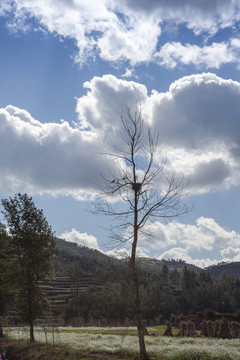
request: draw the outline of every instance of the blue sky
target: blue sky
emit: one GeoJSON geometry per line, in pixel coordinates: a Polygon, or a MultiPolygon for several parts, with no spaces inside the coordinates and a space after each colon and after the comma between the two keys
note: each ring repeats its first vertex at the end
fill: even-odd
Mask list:
{"type": "Polygon", "coordinates": [[[139,248],[139,255],[161,258],[180,258],[203,267],[221,261],[240,261],[240,210],[240,81],[240,1],[166,0],[124,0],[120,3],[114,0],[57,0],[2,0],[0,8],[0,197],[5,198],[20,192],[27,192],[43,210],[49,222],[58,236],[113,254],[115,250],[105,246],[108,241],[108,233],[101,228],[108,220],[91,214],[91,202],[96,196],[96,186],[100,172],[109,168],[110,164],[97,154],[118,143],[120,123],[118,113],[122,102],[127,99],[132,103],[141,100],[144,120],[151,124],[152,130],[160,134],[160,144],[175,171],[190,180],[186,202],[194,205],[193,209],[183,221],[168,225],[158,222],[148,224],[154,236],[151,242],[142,239],[139,248]]]}

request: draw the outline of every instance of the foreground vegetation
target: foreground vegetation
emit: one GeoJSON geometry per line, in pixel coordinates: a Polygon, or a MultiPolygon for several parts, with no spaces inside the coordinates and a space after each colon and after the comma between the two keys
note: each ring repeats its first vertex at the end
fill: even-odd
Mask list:
{"type": "MultiPolygon", "coordinates": [[[[10,302],[14,302],[19,318],[25,323],[29,324],[30,334],[30,341],[34,342],[34,319],[44,316],[45,310],[48,308],[46,299],[40,286],[40,281],[44,281],[49,275],[51,267],[50,259],[56,251],[55,242],[51,227],[44,216],[43,211],[38,209],[35,205],[31,197],[26,194],[19,193],[12,198],[0,200],[4,210],[2,212],[8,227],[4,227],[0,222],[0,261],[1,265],[0,284],[0,316],[6,315],[9,309],[10,302]]],[[[0,325],[0,337],[1,335],[1,323],[0,325]]]]}
{"type": "MultiPolygon", "coordinates": [[[[43,352],[51,350],[51,359],[67,360],[74,359],[92,359],[97,357],[98,359],[123,358],[134,359],[138,353],[138,342],[136,328],[84,328],[60,327],[53,332],[53,328],[43,328],[37,327],[35,331],[37,343],[32,349],[38,348],[38,357],[35,358],[39,359],[40,351],[42,354],[41,359],[45,359],[43,352]],[[53,342],[55,351],[59,355],[56,358],[52,356],[53,350],[53,342]],[[61,354],[65,354],[63,358],[61,354]]],[[[195,338],[172,338],[160,336],[165,328],[154,327],[148,329],[151,336],[145,336],[146,347],[151,359],[162,360],[223,360],[240,360],[240,339],[225,340],[221,339],[195,338]]],[[[19,346],[25,346],[29,335],[27,329],[23,327],[13,328],[4,328],[5,332],[9,337],[18,341],[19,346]]],[[[30,359],[35,359],[32,354],[30,359]]]]}

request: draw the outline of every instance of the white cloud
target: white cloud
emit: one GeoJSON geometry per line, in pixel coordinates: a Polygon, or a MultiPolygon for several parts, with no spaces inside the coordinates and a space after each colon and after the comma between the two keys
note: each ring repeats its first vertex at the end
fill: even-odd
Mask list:
{"type": "MultiPolygon", "coordinates": [[[[143,116],[147,123],[151,124],[152,132],[160,134],[160,155],[168,157],[167,169],[172,167],[177,175],[183,174],[191,181],[188,190],[191,194],[208,192],[212,189],[227,188],[240,183],[240,144],[239,139],[240,125],[239,121],[240,105],[240,83],[223,79],[209,73],[188,76],[175,81],[165,93],[152,92],[148,97],[146,86],[135,82],[118,79],[112,75],[97,76],[84,84],[87,93],[76,101],[79,120],[75,127],[71,127],[67,122],[55,123],[42,123],[32,117],[27,111],[11,106],[0,109],[0,169],[1,173],[0,184],[1,191],[10,192],[24,191],[33,194],[47,192],[53,194],[68,194],[80,199],[94,196],[97,184],[100,180],[100,173],[104,173],[110,168],[114,172],[113,163],[99,153],[122,146],[119,111],[123,102],[127,100],[130,105],[140,101],[142,105],[143,116]]],[[[161,162],[161,158],[156,158],[156,163],[161,162]]]]}
{"type": "MultiPolygon", "coordinates": [[[[116,65],[118,61],[129,61],[132,66],[145,62],[152,62],[157,51],[157,45],[162,33],[161,27],[167,22],[185,26],[193,31],[197,35],[204,33],[208,38],[222,28],[227,27],[233,27],[240,18],[240,0],[234,0],[227,1],[223,0],[202,1],[198,0],[185,0],[180,2],[175,0],[148,1],[144,0],[140,1],[125,0],[120,3],[115,0],[91,0],[87,1],[81,0],[70,1],[64,0],[17,0],[11,1],[4,0],[0,8],[0,13],[4,14],[11,9],[14,15],[8,17],[8,23],[11,28],[16,30],[20,28],[25,31],[32,26],[32,22],[28,21],[33,16],[37,22],[36,28],[56,34],[62,38],[72,38],[79,50],[74,59],[81,64],[87,62],[90,57],[100,56],[103,60],[112,62],[116,65]]],[[[186,64],[192,63],[197,65],[206,63],[208,67],[219,67],[223,63],[232,61],[232,54],[227,49],[227,45],[222,43],[205,46],[201,49],[190,45],[173,44],[165,44],[160,53],[163,63],[173,67],[176,59],[186,64]]]]}
{"type": "Polygon", "coordinates": [[[219,263],[219,260],[207,258],[202,258],[200,259],[196,258],[192,258],[189,254],[187,250],[183,248],[177,247],[178,248],[173,248],[165,252],[158,257],[158,260],[166,259],[183,260],[187,263],[189,264],[193,264],[201,268],[203,268],[219,263]]]}
{"type": "Polygon", "coordinates": [[[186,24],[187,28],[192,29],[196,35],[200,34],[201,32],[205,32],[211,35],[215,34],[221,28],[233,26],[235,22],[239,19],[240,0],[230,0],[227,2],[224,0],[213,0],[209,1],[195,0],[180,0],[182,1],[174,0],[142,0],[138,1],[130,0],[125,0],[126,3],[133,11],[154,14],[160,19],[178,24],[186,24]]]}
{"type": "MultiPolygon", "coordinates": [[[[129,258],[131,254],[131,252],[130,248],[123,248],[117,249],[115,248],[105,252],[106,255],[117,258],[118,259],[129,258]]],[[[146,251],[140,247],[137,247],[136,256],[139,257],[149,257],[146,251]]]]}
{"type": "Polygon", "coordinates": [[[97,239],[92,235],[90,235],[86,233],[81,233],[75,229],[73,229],[69,232],[66,232],[62,233],[59,237],[69,242],[73,242],[78,244],[79,245],[86,246],[86,247],[94,249],[99,250],[97,239]]]}
{"type": "Polygon", "coordinates": [[[86,95],[78,100],[77,110],[79,114],[80,123],[82,127],[90,128],[100,136],[104,137],[105,144],[110,148],[117,144],[122,139],[119,135],[119,120],[117,112],[121,107],[121,103],[128,99],[129,105],[137,101],[142,101],[143,116],[146,122],[150,122],[154,133],[160,133],[160,146],[163,150],[162,155],[166,154],[170,164],[179,175],[184,170],[185,177],[190,179],[189,189],[191,193],[203,193],[215,188],[228,188],[232,185],[238,185],[240,172],[239,163],[240,147],[238,134],[239,130],[238,114],[240,113],[240,84],[231,80],[225,80],[209,73],[183,77],[171,84],[168,92],[162,93],[155,91],[148,97],[146,87],[132,81],[120,80],[113,76],[107,74],[101,78],[95,77],[84,85],[88,90],[86,95]]]}
{"type": "Polygon", "coordinates": [[[134,72],[134,69],[133,68],[129,69],[131,68],[126,68],[126,69],[125,73],[120,76],[127,78],[132,76],[134,72]]]}
{"type": "Polygon", "coordinates": [[[187,76],[174,82],[166,93],[157,93],[155,90],[147,100],[144,109],[144,115],[149,118],[153,129],[161,134],[161,147],[172,161],[172,166],[177,171],[182,171],[184,165],[184,174],[191,179],[192,191],[206,192],[211,188],[227,188],[232,184],[239,184],[239,178],[239,133],[240,91],[240,84],[231,80],[225,80],[209,73],[187,76]],[[216,177],[216,173],[213,169],[220,175],[216,177]]]}
{"type": "Polygon", "coordinates": [[[191,194],[196,194],[207,193],[212,189],[223,188],[227,189],[233,184],[238,184],[238,177],[239,169],[234,159],[231,155],[227,146],[222,141],[221,148],[214,149],[214,145],[212,144],[213,148],[209,149],[199,146],[195,149],[186,149],[182,146],[174,148],[175,147],[163,146],[164,152],[166,155],[169,163],[176,173],[180,175],[184,175],[189,182],[187,189],[191,194]]]}
{"type": "Polygon", "coordinates": [[[148,222],[144,231],[150,235],[141,240],[146,244],[153,249],[158,250],[165,249],[177,245],[185,246],[185,251],[203,251],[201,250],[212,251],[214,249],[219,250],[224,248],[230,244],[236,244],[240,242],[240,235],[234,231],[228,231],[224,229],[211,218],[200,217],[196,221],[195,225],[184,224],[176,222],[173,222],[169,224],[163,224],[157,221],[152,223],[148,222]]]}
{"type": "Polygon", "coordinates": [[[12,106],[8,106],[4,109],[0,109],[0,153],[2,154],[0,158],[0,168],[3,175],[0,179],[0,187],[3,191],[10,192],[25,191],[31,193],[37,193],[48,192],[54,194],[71,194],[76,197],[91,195],[92,191],[96,188],[96,182],[100,173],[100,169],[104,171],[105,158],[96,156],[99,150],[99,144],[95,143],[93,134],[75,129],[71,128],[67,122],[43,124],[32,118],[30,114],[24,110],[12,106]]]}
{"type": "Polygon", "coordinates": [[[0,4],[0,14],[1,16],[6,15],[6,13],[10,11],[11,9],[11,5],[9,1],[10,0],[2,0],[0,4]]]}
{"type": "Polygon", "coordinates": [[[0,152],[5,155],[0,157],[0,168],[1,172],[0,187],[3,191],[11,192],[24,191],[31,193],[71,194],[79,199],[95,195],[96,185],[100,180],[100,174],[113,167],[113,163],[99,153],[122,146],[119,111],[123,102],[127,100],[130,105],[141,100],[144,119],[151,124],[152,132],[160,134],[160,145],[163,150],[161,156],[167,155],[168,161],[166,167],[172,167],[178,175],[182,173],[191,181],[188,189],[191,194],[202,193],[218,188],[228,188],[232,185],[238,185],[240,181],[240,145],[239,141],[240,83],[222,79],[213,74],[199,74],[185,77],[175,81],[165,93],[153,92],[148,96],[146,87],[136,82],[117,79],[113,74],[95,78],[83,85],[87,90],[86,95],[78,99],[77,106],[79,121],[75,129],[66,122],[41,124],[26,111],[10,105],[0,111],[0,152]]]}
{"type": "Polygon", "coordinates": [[[147,96],[147,89],[145,85],[136,82],[119,79],[112,75],[105,75],[101,77],[94,77],[91,81],[85,82],[83,86],[87,89],[87,94],[84,96],[78,99],[77,107],[76,109],[79,115],[80,124],[82,128],[90,128],[94,131],[101,131],[107,139],[108,135],[112,138],[115,132],[119,133],[119,112],[121,108],[121,105],[127,101],[129,105],[135,104],[138,102],[143,102],[147,96]]]}
{"type": "Polygon", "coordinates": [[[151,96],[148,100],[148,105],[145,112],[150,114],[152,126],[161,127],[161,142],[170,144],[174,143],[186,149],[196,150],[204,147],[208,150],[220,150],[223,145],[230,147],[231,151],[238,143],[238,137],[236,133],[239,125],[238,116],[240,108],[239,102],[240,92],[240,83],[232,80],[226,80],[210,73],[204,73],[184,77],[172,83],[167,93],[161,93],[153,92],[151,96]],[[231,126],[228,125],[230,120],[231,126]]]}
{"type": "Polygon", "coordinates": [[[35,119],[26,111],[10,105],[5,108],[0,109],[0,158],[0,169],[2,175],[0,179],[0,190],[8,193],[17,192],[26,192],[33,194],[46,192],[55,195],[61,194],[66,195],[71,195],[79,199],[93,198],[96,193],[97,187],[101,180],[101,175],[110,169],[114,172],[114,164],[100,153],[111,149],[121,141],[120,130],[120,119],[119,112],[122,103],[128,99],[129,104],[142,100],[147,96],[147,90],[145,86],[137,83],[118,79],[111,75],[106,75],[101,78],[95,78],[83,85],[88,89],[87,94],[78,100],[77,109],[79,116],[79,124],[72,128],[67,122],[55,123],[42,123],[35,119]]]}
{"type": "Polygon", "coordinates": [[[22,21],[23,16],[36,17],[43,30],[45,29],[64,38],[71,38],[75,40],[78,50],[75,60],[81,64],[85,62],[89,57],[93,57],[97,54],[105,60],[114,62],[128,59],[133,64],[150,60],[150,58],[155,48],[160,31],[157,21],[154,16],[147,16],[143,14],[136,14],[126,8],[122,11],[117,2],[109,0],[101,0],[96,2],[95,0],[86,1],[80,0],[74,1],[67,1],[61,0],[60,3],[53,0],[19,0],[13,2],[13,10],[16,16],[12,20],[11,27],[18,28],[25,28],[26,21],[22,21]]]}
{"type": "Polygon", "coordinates": [[[129,249],[123,248],[119,249],[113,249],[105,252],[106,255],[109,256],[119,259],[128,258],[130,256],[130,252],[129,249]]]}
{"type": "Polygon", "coordinates": [[[229,231],[220,226],[214,219],[201,217],[196,220],[195,225],[185,224],[175,222],[168,224],[163,224],[157,221],[153,223],[148,222],[147,227],[150,235],[156,235],[153,237],[149,236],[142,240],[141,245],[148,246],[151,250],[151,255],[159,259],[181,259],[189,263],[191,263],[201,267],[205,267],[223,261],[239,261],[240,257],[239,242],[240,244],[240,234],[234,231],[229,231]]]}
{"type": "Polygon", "coordinates": [[[174,68],[180,63],[186,65],[194,65],[198,67],[213,68],[219,69],[223,64],[234,62],[239,62],[239,51],[235,52],[236,47],[232,47],[227,43],[222,42],[220,43],[213,43],[210,45],[201,47],[196,45],[192,45],[188,44],[184,45],[178,42],[173,42],[171,43],[167,43],[161,47],[161,50],[154,55],[161,65],[165,65],[170,68],[174,68]]]}
{"type": "Polygon", "coordinates": [[[185,252],[198,251],[202,251],[204,250],[210,252],[214,249],[219,251],[233,242],[240,242],[240,235],[233,231],[226,231],[212,219],[201,217],[196,220],[196,225],[183,224],[175,222],[168,225],[167,224],[163,224],[157,221],[153,223],[148,222],[145,231],[149,233],[149,236],[142,241],[157,252],[163,249],[178,245],[185,246],[184,250],[185,252]]]}
{"type": "Polygon", "coordinates": [[[240,261],[240,249],[239,247],[235,248],[231,247],[227,247],[229,248],[226,248],[221,251],[221,255],[223,256],[224,261],[232,261],[230,262],[236,261],[240,261]]]}
{"type": "Polygon", "coordinates": [[[163,249],[167,247],[172,246],[176,244],[176,239],[166,230],[168,229],[167,225],[163,224],[159,221],[153,222],[148,221],[145,225],[142,234],[140,231],[140,235],[139,239],[140,243],[142,243],[147,244],[150,248],[158,250],[163,249]]]}
{"type": "Polygon", "coordinates": [[[191,259],[189,255],[188,256],[188,252],[186,249],[179,247],[174,247],[170,249],[161,254],[158,258],[159,260],[163,259],[168,260],[166,259],[183,260],[187,262],[190,263],[191,259]]]}
{"type": "Polygon", "coordinates": [[[131,65],[133,66],[140,63],[146,62],[150,62],[155,51],[158,38],[160,34],[160,29],[155,19],[147,18],[143,15],[142,17],[131,14],[131,18],[127,19],[128,25],[123,26],[123,25],[108,29],[103,35],[101,39],[98,41],[98,45],[100,52],[100,56],[105,60],[113,62],[124,60],[129,60],[131,65]]]}

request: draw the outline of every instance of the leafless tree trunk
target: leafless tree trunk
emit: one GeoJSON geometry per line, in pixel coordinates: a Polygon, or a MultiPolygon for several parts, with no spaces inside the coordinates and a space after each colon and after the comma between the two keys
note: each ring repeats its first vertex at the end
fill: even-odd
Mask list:
{"type": "Polygon", "coordinates": [[[138,333],[140,352],[140,359],[147,360],[148,356],[146,351],[144,337],[144,330],[139,290],[139,281],[136,269],[136,255],[139,237],[147,221],[152,221],[157,218],[161,218],[167,220],[178,218],[189,210],[183,205],[181,201],[186,185],[187,185],[183,178],[178,178],[171,172],[167,171],[166,159],[163,159],[160,164],[155,162],[157,153],[158,137],[152,136],[151,131],[146,129],[142,117],[140,107],[137,105],[134,109],[125,104],[120,115],[123,129],[122,136],[122,145],[121,149],[117,148],[116,153],[108,152],[105,155],[115,161],[116,165],[115,172],[111,172],[108,178],[103,176],[103,184],[100,188],[103,195],[103,200],[96,202],[94,213],[112,216],[117,223],[116,226],[112,226],[113,239],[119,243],[127,242],[131,244],[130,267],[133,281],[135,310],[138,333]],[[124,210],[120,209],[111,202],[111,197],[119,196],[119,198],[126,206],[124,210]],[[131,228],[130,236],[125,236],[131,228]]]}
{"type": "Polygon", "coordinates": [[[1,318],[0,321],[0,338],[3,338],[4,337],[2,323],[1,322],[1,318]]]}

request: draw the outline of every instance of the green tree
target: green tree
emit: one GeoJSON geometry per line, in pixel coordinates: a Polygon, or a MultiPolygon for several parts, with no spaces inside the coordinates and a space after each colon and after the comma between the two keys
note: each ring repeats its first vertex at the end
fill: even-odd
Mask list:
{"type": "Polygon", "coordinates": [[[171,283],[174,287],[178,287],[180,286],[181,278],[179,271],[177,269],[173,269],[170,273],[170,279],[171,283]]]}
{"type": "Polygon", "coordinates": [[[167,265],[165,264],[163,264],[163,265],[160,275],[161,273],[162,282],[163,280],[164,285],[168,284],[169,278],[169,270],[167,265]]]}
{"type": "Polygon", "coordinates": [[[145,225],[157,219],[172,220],[186,213],[187,209],[183,206],[181,202],[186,184],[183,178],[177,178],[174,173],[166,170],[166,159],[163,159],[160,165],[156,163],[158,139],[151,134],[150,130],[145,128],[140,109],[137,105],[134,109],[126,104],[122,109],[120,116],[122,125],[122,149],[116,149],[116,153],[108,153],[105,155],[115,161],[117,170],[115,174],[111,173],[110,178],[103,178],[104,184],[101,188],[105,197],[106,201],[101,203],[96,204],[96,212],[102,214],[111,216],[117,221],[117,225],[112,226],[112,231],[120,229],[121,232],[114,234],[116,240],[120,242],[127,242],[131,244],[130,266],[133,284],[133,295],[135,303],[135,310],[139,341],[140,355],[142,360],[148,359],[144,338],[144,323],[142,317],[141,302],[139,290],[139,278],[136,267],[136,256],[139,236],[145,225]],[[126,206],[116,207],[109,200],[111,196],[114,197],[118,196],[126,206]],[[129,237],[122,234],[131,232],[129,237]]]}
{"type": "MultiPolygon", "coordinates": [[[[10,295],[11,264],[11,260],[9,244],[9,238],[6,231],[5,227],[0,223],[0,262],[1,266],[0,273],[0,319],[1,319],[5,316],[7,312],[10,295]]],[[[0,337],[3,337],[2,323],[0,320],[0,337]]]]}
{"type": "Polygon", "coordinates": [[[215,300],[216,310],[220,312],[232,312],[233,310],[233,295],[236,285],[234,278],[231,277],[226,271],[222,272],[220,278],[215,281],[215,288],[214,286],[215,294],[215,300]]]}
{"type": "Polygon", "coordinates": [[[42,315],[46,305],[46,301],[40,288],[39,282],[45,280],[51,269],[50,258],[55,253],[55,241],[53,235],[52,230],[43,214],[42,210],[37,209],[31,197],[26,194],[19,194],[12,198],[2,200],[2,205],[4,209],[3,213],[10,233],[9,240],[11,251],[13,255],[12,261],[14,265],[15,273],[13,278],[15,287],[17,291],[16,301],[17,305],[17,309],[20,317],[23,321],[29,324],[30,330],[30,341],[34,342],[34,321],[37,317],[42,315]]]}
{"type": "Polygon", "coordinates": [[[198,277],[197,273],[193,270],[188,269],[185,265],[183,272],[182,279],[182,291],[183,289],[182,297],[182,301],[183,299],[185,310],[186,308],[190,314],[190,312],[194,312],[197,310],[196,305],[197,300],[196,299],[196,291],[198,287],[199,283],[198,282],[198,277]]]}
{"type": "Polygon", "coordinates": [[[200,272],[198,276],[197,287],[195,290],[196,308],[197,311],[207,309],[214,309],[215,304],[214,303],[213,298],[214,290],[213,281],[210,275],[207,271],[204,270],[200,272]]]}

